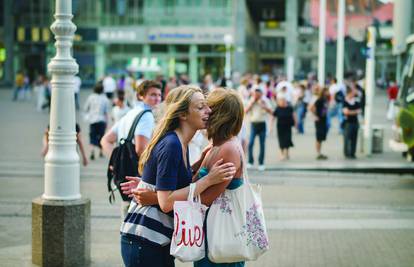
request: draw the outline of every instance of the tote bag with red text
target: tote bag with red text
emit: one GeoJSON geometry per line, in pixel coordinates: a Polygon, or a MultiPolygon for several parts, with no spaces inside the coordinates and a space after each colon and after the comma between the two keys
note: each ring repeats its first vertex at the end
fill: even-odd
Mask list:
{"type": "Polygon", "coordinates": [[[203,224],[207,207],[201,203],[199,196],[194,199],[195,183],[191,183],[187,201],[175,201],[174,206],[174,231],[171,242],[170,253],[173,256],[183,262],[196,261],[205,257],[205,234],[203,228],[203,224]]]}

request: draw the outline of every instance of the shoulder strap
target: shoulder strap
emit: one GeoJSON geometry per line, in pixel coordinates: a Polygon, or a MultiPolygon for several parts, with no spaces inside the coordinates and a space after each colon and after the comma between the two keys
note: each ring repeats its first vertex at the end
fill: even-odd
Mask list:
{"type": "Polygon", "coordinates": [[[127,138],[124,140],[130,142],[132,139],[134,135],[135,130],[137,126],[137,125],[142,117],[146,112],[153,112],[149,109],[146,109],[142,111],[136,116],[130,129],[127,138]]]}

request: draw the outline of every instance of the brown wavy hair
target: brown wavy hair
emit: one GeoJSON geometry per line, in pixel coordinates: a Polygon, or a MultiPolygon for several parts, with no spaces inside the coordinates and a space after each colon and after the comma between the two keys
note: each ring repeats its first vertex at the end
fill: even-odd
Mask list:
{"type": "Polygon", "coordinates": [[[237,136],[241,129],[244,117],[244,109],[242,101],[239,95],[232,89],[217,88],[210,93],[207,98],[208,105],[211,109],[211,113],[209,119],[209,125],[207,129],[208,138],[213,140],[214,143],[223,142],[234,136],[237,136]]]}
{"type": "Polygon", "coordinates": [[[150,88],[157,88],[161,90],[162,88],[160,83],[156,81],[152,80],[144,80],[136,89],[136,91],[140,97],[144,97],[148,92],[150,88]]]}

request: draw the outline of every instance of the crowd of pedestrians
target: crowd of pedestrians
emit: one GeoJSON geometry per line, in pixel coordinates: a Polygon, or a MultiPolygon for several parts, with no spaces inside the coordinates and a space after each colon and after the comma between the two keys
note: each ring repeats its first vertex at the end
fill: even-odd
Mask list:
{"type": "MultiPolygon", "coordinates": [[[[310,126],[305,124],[311,117],[315,134],[315,160],[327,160],[328,156],[323,152],[322,146],[330,134],[337,138],[336,132],[343,136],[343,154],[345,158],[352,159],[356,158],[356,151],[359,122],[363,117],[365,98],[362,77],[351,76],[341,84],[334,78],[328,79],[324,85],[319,85],[316,80],[315,75],[310,75],[305,79],[298,81],[288,81],[284,75],[254,74],[249,73],[230,81],[223,78],[214,80],[211,74],[206,74],[198,85],[205,95],[219,87],[231,87],[235,89],[242,99],[246,115],[239,136],[243,150],[247,156],[247,167],[262,170],[266,170],[266,139],[272,136],[276,136],[278,141],[280,153],[279,160],[284,161],[291,159],[290,150],[294,149],[296,135],[303,135],[310,126]],[[258,155],[255,155],[255,142],[258,138],[258,155]],[[332,125],[337,125],[334,130],[332,125]]],[[[117,77],[110,74],[105,75],[94,87],[94,91],[87,99],[81,111],[82,117],[89,125],[89,161],[103,156],[100,142],[106,131],[116,124],[128,113],[142,103],[142,96],[137,98],[136,91],[139,85],[146,80],[143,74],[126,73],[117,77]]],[[[50,109],[51,97],[51,86],[49,78],[45,75],[39,75],[32,83],[25,71],[19,71],[16,75],[12,97],[12,101],[20,101],[29,100],[34,94],[36,98],[36,110],[41,111],[50,109]]],[[[160,85],[161,102],[165,99],[171,90],[181,85],[187,85],[191,83],[187,75],[183,74],[166,79],[160,74],[153,80],[160,85]]],[[[190,151],[190,161],[194,162],[199,154],[208,142],[206,131],[198,131],[191,142],[190,151]]],[[[394,115],[394,102],[399,88],[392,81],[388,89],[389,103],[387,118],[391,119],[394,115]]],[[[74,97],[76,110],[81,110],[79,96],[82,83],[80,77],[74,76],[74,97]]],[[[158,116],[161,112],[155,109],[153,115],[158,116]]]]}
{"type": "MultiPolygon", "coordinates": [[[[126,139],[138,115],[142,115],[136,125],[132,140],[139,163],[139,177],[126,177],[118,189],[122,197],[121,214],[123,222],[121,228],[121,251],[125,266],[141,266],[137,262],[159,266],[174,266],[168,247],[173,229],[171,211],[176,200],[186,200],[192,182],[197,184],[195,192],[202,195],[202,202],[209,205],[225,190],[240,186],[244,172],[243,168],[256,168],[260,171],[266,170],[266,141],[274,132],[277,137],[280,152],[279,161],[292,160],[290,153],[295,143],[295,136],[304,134],[311,127],[315,129],[315,160],[328,160],[328,156],[323,152],[322,146],[329,134],[333,135],[336,131],[343,136],[343,156],[348,159],[355,159],[359,125],[359,121],[363,115],[365,96],[361,82],[354,79],[347,80],[341,85],[333,78],[320,86],[313,75],[302,81],[290,81],[284,76],[245,74],[237,81],[229,81],[222,78],[215,82],[211,75],[206,75],[200,84],[191,85],[187,75],[182,75],[165,80],[161,75],[152,80],[129,73],[116,78],[109,74],[96,83],[91,94],[87,97],[81,112],[83,118],[89,125],[89,142],[88,157],[80,133],[80,126],[76,124],[77,142],[84,166],[98,157],[110,156],[113,150],[126,139]],[[313,125],[304,126],[307,116],[312,116],[313,125]],[[258,155],[254,155],[256,136],[259,140],[258,155]],[[333,129],[332,125],[338,125],[338,129],[333,129]]],[[[33,84],[38,96],[36,108],[40,111],[50,106],[51,92],[48,77],[41,75],[33,84]]],[[[27,92],[24,72],[17,74],[13,97],[14,101],[26,98],[27,92]]],[[[75,109],[80,110],[79,92],[82,83],[79,77],[75,77],[75,109]]],[[[206,257],[193,265],[198,266],[217,266],[206,257]]],[[[45,130],[43,156],[48,152],[48,131],[45,130]]],[[[230,266],[244,266],[244,262],[229,262],[230,266]]],[[[395,93],[391,87],[389,91],[391,105],[395,93]]]]}
{"type": "Polygon", "coordinates": [[[289,82],[284,75],[277,76],[248,74],[242,77],[237,89],[245,104],[246,117],[250,125],[250,135],[248,149],[249,167],[253,167],[254,161],[253,153],[255,137],[259,136],[259,149],[258,170],[264,170],[265,166],[263,161],[266,147],[266,140],[275,127],[280,149],[280,160],[284,161],[290,159],[289,151],[294,145],[291,129],[295,129],[298,135],[303,135],[305,131],[305,118],[310,115],[314,121],[316,160],[327,160],[328,156],[322,153],[322,143],[327,140],[328,133],[332,131],[333,120],[337,118],[338,133],[343,136],[344,157],[348,159],[356,159],[356,146],[359,121],[363,115],[365,100],[365,95],[363,87],[363,81],[352,76],[340,85],[334,77],[322,85],[318,84],[314,75],[310,75],[306,80],[289,82]]]}

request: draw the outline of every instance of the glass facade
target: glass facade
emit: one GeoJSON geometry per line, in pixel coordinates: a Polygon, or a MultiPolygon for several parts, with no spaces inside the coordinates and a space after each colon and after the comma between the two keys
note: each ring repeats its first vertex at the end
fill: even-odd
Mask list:
{"type": "MultiPolygon", "coordinates": [[[[223,35],[232,33],[234,25],[234,1],[228,0],[72,0],[73,21],[77,27],[74,40],[73,54],[79,65],[79,72],[84,84],[90,85],[107,72],[117,74],[125,70],[133,57],[140,62],[155,62],[162,73],[166,76],[183,72],[188,72],[194,81],[207,72],[219,77],[223,70],[225,53],[223,35]]],[[[19,69],[27,69],[32,80],[40,73],[46,73],[46,67],[49,60],[54,56],[53,35],[49,29],[53,19],[55,0],[33,0],[29,1],[13,1],[14,24],[15,38],[14,42],[15,52],[14,66],[15,72],[19,69]],[[38,63],[32,64],[35,58],[38,63]]],[[[149,71],[146,76],[151,77],[157,74],[149,71]]]]}
{"type": "Polygon", "coordinates": [[[231,0],[102,0],[98,1],[82,0],[73,0],[73,11],[75,15],[74,23],[84,26],[129,26],[133,25],[150,26],[230,26],[232,23],[232,7],[233,5],[231,0]]]}

